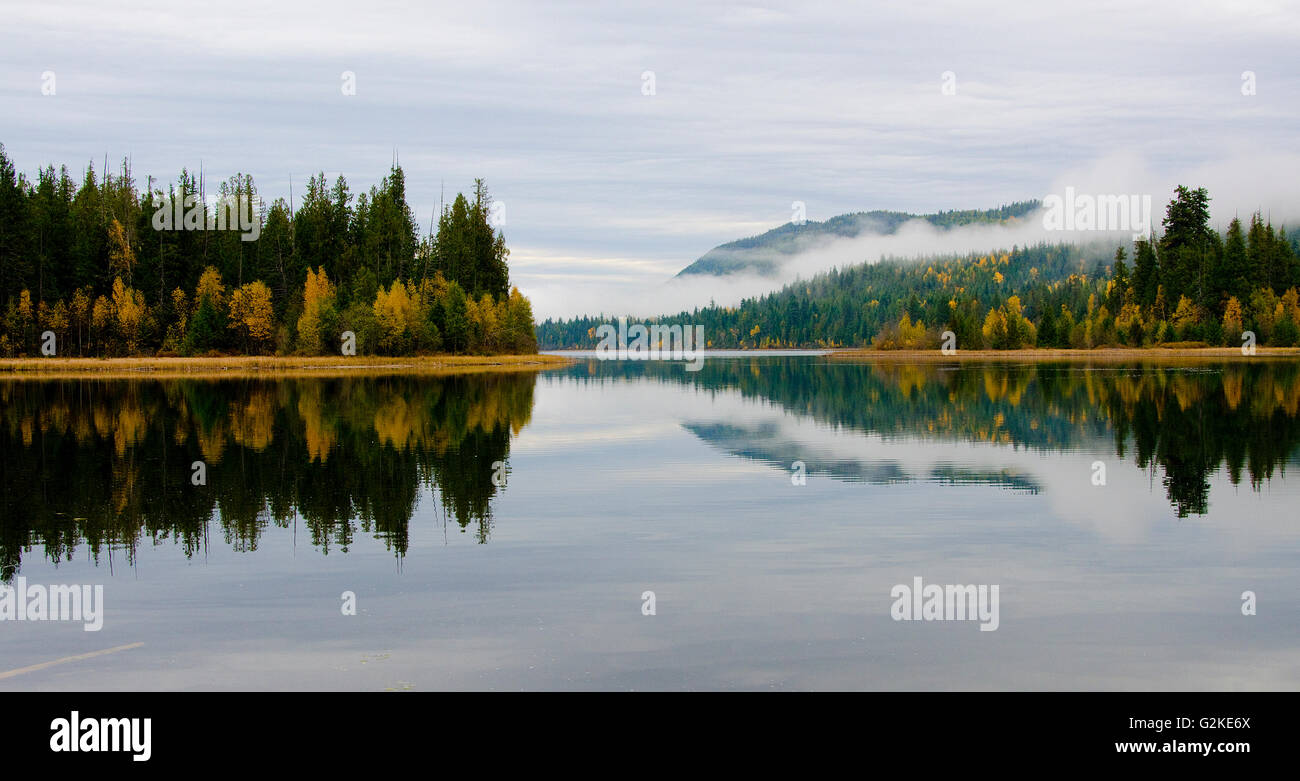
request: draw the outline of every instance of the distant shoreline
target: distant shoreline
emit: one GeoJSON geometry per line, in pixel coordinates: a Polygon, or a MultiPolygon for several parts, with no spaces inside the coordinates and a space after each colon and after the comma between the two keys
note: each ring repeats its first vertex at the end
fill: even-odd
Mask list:
{"type": "Polygon", "coordinates": [[[377,356],[257,356],[88,358],[34,358],[0,359],[0,380],[32,378],[193,378],[204,379],[228,377],[289,376],[325,377],[403,375],[436,375],[509,371],[535,371],[566,366],[572,361],[561,356],[533,354],[521,355],[460,356],[453,355],[393,357],[377,356]]]}
{"type": "Polygon", "coordinates": [[[1110,348],[1076,349],[1039,348],[1009,350],[957,350],[952,354],[944,354],[939,349],[911,350],[839,349],[832,352],[830,357],[843,360],[863,359],[876,360],[940,361],[989,360],[1020,361],[1071,360],[1110,361],[1155,360],[1211,360],[1216,361],[1233,360],[1246,361],[1264,358],[1300,358],[1300,347],[1256,347],[1254,355],[1243,355],[1239,347],[1152,347],[1148,348],[1110,348]]]}

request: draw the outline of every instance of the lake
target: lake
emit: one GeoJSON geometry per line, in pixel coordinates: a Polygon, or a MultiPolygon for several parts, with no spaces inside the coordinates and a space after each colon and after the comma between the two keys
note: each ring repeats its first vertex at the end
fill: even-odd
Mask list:
{"type": "Polygon", "coordinates": [[[0,576],[8,586],[103,585],[102,629],[85,632],[84,621],[0,621],[0,690],[311,689],[333,690],[1280,689],[1300,689],[1300,361],[1261,358],[1224,363],[853,361],[810,354],[712,354],[695,373],[678,363],[597,361],[588,355],[561,369],[450,376],[0,381],[0,576]],[[997,628],[971,620],[897,620],[896,588],[924,584],[997,586],[997,628]]]}

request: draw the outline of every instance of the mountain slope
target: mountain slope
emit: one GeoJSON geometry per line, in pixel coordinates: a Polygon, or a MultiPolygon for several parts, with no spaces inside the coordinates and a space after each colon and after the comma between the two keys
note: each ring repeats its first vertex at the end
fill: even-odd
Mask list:
{"type": "Polygon", "coordinates": [[[821,222],[809,221],[799,224],[789,222],[759,235],[726,243],[713,248],[680,272],[677,276],[706,275],[722,276],[744,272],[773,276],[778,274],[783,264],[797,253],[834,239],[855,237],[867,234],[886,235],[893,234],[903,225],[913,220],[922,220],[942,229],[975,223],[999,223],[1023,218],[1040,206],[1039,201],[1023,201],[988,210],[947,211],[924,215],[881,210],[840,215],[821,222]]]}

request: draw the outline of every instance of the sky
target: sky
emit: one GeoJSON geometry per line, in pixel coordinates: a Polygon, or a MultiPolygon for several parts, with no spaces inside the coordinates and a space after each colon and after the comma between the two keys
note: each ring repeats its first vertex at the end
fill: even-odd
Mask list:
{"type": "MultiPolygon", "coordinates": [[[[812,220],[873,209],[925,212],[997,206],[1075,188],[1098,193],[1150,193],[1159,209],[1179,182],[1209,187],[1216,221],[1262,209],[1278,220],[1300,210],[1300,9],[1286,2],[1101,2],[751,3],[705,2],[536,3],[244,2],[4,2],[0,8],[0,144],[28,177],[45,164],[115,166],[129,156],[137,179],[174,180],[182,168],[203,168],[211,181],[251,173],[264,199],[290,195],[316,171],[345,176],[355,194],[380,181],[396,156],[406,172],[409,199],[426,231],[442,195],[468,190],[482,176],[501,205],[513,280],[533,301],[538,318],[607,310],[680,307],[763,292],[772,280],[668,282],[675,273],[717,244],[762,232],[790,220],[797,200],[812,220]]],[[[873,245],[833,254],[835,263],[872,259],[873,245]]]]}

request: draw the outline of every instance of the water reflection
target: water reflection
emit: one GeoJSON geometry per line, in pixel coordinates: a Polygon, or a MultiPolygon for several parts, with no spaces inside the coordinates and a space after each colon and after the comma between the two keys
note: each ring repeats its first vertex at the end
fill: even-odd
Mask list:
{"type": "Polygon", "coordinates": [[[7,582],[18,572],[23,553],[39,546],[52,561],[69,560],[83,543],[97,562],[105,548],[125,548],[129,563],[141,542],[173,540],[191,557],[207,544],[211,518],[234,550],[253,551],[267,526],[293,527],[321,551],[347,550],[358,531],[374,535],[399,556],[407,551],[409,524],[422,488],[436,492],[439,513],[487,541],[491,525],[491,501],[500,489],[492,478],[508,461],[511,437],[530,421],[535,377],[527,372],[440,378],[362,378],[205,381],[18,381],[0,383],[0,480],[5,488],[0,504],[0,573],[7,582]],[[195,485],[201,461],[204,485],[195,485]]]}
{"type": "MultiPolygon", "coordinates": [[[[234,551],[254,551],[270,526],[288,529],[324,553],[347,550],[359,532],[375,537],[398,557],[408,552],[410,523],[422,494],[433,496],[437,516],[487,542],[492,530],[492,503],[502,489],[493,478],[507,470],[512,439],[529,423],[534,403],[535,373],[507,373],[444,377],[131,381],[9,381],[0,385],[0,576],[10,581],[33,549],[55,562],[71,560],[81,545],[96,563],[103,552],[122,548],[131,563],[141,542],[173,541],[188,557],[203,551],[214,529],[234,551]],[[205,465],[206,485],[194,486],[195,462],[205,465]]],[[[708,360],[700,372],[685,372],[680,364],[583,362],[547,376],[576,390],[606,385],[614,394],[651,389],[730,394],[763,401],[783,418],[810,419],[841,441],[878,440],[867,456],[820,457],[768,420],[691,418],[709,405],[685,401],[677,423],[725,454],[788,469],[792,459],[805,458],[809,470],[850,482],[881,484],[922,480],[938,484],[986,484],[1031,495],[1045,490],[1040,479],[1023,467],[938,456],[920,468],[903,463],[905,439],[1012,448],[1026,453],[1106,451],[1148,470],[1180,517],[1208,512],[1211,477],[1222,469],[1232,484],[1259,489],[1294,460],[1300,438],[1300,362],[1268,361],[1187,367],[1056,364],[853,363],[803,356],[708,360]]]]}
{"type": "Polygon", "coordinates": [[[801,463],[804,473],[823,474],[842,481],[875,484],[905,483],[920,480],[949,485],[982,484],[1032,494],[1039,494],[1044,488],[1034,476],[1015,472],[1007,468],[989,469],[948,462],[935,463],[918,475],[897,459],[888,456],[866,459],[826,453],[814,443],[805,442],[791,436],[775,421],[751,423],[687,422],[684,427],[700,439],[729,454],[763,463],[778,469],[789,469],[792,463],[801,463]]]}
{"type": "MultiPolygon", "coordinates": [[[[944,441],[1004,444],[1044,451],[1070,451],[1107,443],[1114,454],[1154,473],[1180,517],[1208,512],[1210,477],[1223,467],[1234,486],[1246,481],[1256,490],[1282,470],[1300,444],[1300,361],[1258,361],[1186,366],[1166,365],[1092,366],[1075,363],[857,363],[789,356],[706,361],[702,370],[688,373],[678,364],[586,362],[567,371],[579,382],[607,382],[631,376],[696,386],[711,391],[731,390],[780,405],[787,412],[810,417],[822,424],[885,437],[918,437],[944,441]]],[[[751,426],[687,423],[692,432],[730,453],[789,468],[795,448],[772,440],[773,431],[751,426]]],[[[886,460],[868,464],[838,462],[807,466],[844,479],[881,483],[918,479],[886,460]]],[[[1039,489],[1032,479],[1000,472],[985,474],[938,464],[925,478],[941,482],[983,482],[1033,493],[1039,489]]]]}

